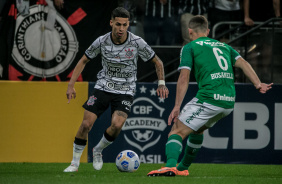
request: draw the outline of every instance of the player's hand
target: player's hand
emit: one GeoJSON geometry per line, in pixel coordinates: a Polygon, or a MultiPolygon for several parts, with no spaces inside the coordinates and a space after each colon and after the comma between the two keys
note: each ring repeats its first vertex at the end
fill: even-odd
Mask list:
{"type": "Polygon", "coordinates": [[[66,94],[67,95],[68,103],[70,103],[70,101],[73,97],[75,100],[76,96],[76,92],[74,88],[75,87],[68,87],[66,94]]]}
{"type": "Polygon", "coordinates": [[[172,121],[175,123],[178,116],[179,116],[180,112],[180,107],[175,106],[169,116],[168,121],[168,125],[171,125],[172,121]]]}
{"type": "Polygon", "coordinates": [[[258,89],[260,93],[264,94],[265,93],[272,88],[273,83],[269,84],[263,83],[258,84],[256,87],[255,85],[256,89],[258,89]]]}
{"type": "Polygon", "coordinates": [[[253,26],[254,25],[254,21],[250,18],[248,17],[244,19],[245,24],[248,26],[253,26]]]}
{"type": "Polygon", "coordinates": [[[168,98],[169,91],[167,87],[164,85],[159,85],[157,89],[157,95],[164,99],[167,98],[168,98]]]}

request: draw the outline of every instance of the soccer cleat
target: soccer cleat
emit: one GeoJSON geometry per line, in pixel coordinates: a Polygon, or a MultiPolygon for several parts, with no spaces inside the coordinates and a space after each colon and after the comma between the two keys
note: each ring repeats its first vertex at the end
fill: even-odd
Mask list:
{"type": "Polygon", "coordinates": [[[158,176],[176,176],[177,172],[175,166],[174,168],[168,167],[162,167],[162,168],[158,170],[154,170],[148,173],[147,176],[155,176],[153,177],[158,176]]]}
{"type": "Polygon", "coordinates": [[[175,168],[176,172],[176,175],[183,176],[188,176],[189,174],[188,170],[186,170],[180,171],[176,169],[178,168],[175,168]]]}
{"type": "Polygon", "coordinates": [[[101,169],[103,165],[102,155],[101,152],[95,152],[93,148],[93,166],[95,170],[101,170],[101,169]]]}
{"type": "Polygon", "coordinates": [[[63,172],[77,172],[78,171],[78,167],[73,164],[72,164],[66,168],[63,172]]]}

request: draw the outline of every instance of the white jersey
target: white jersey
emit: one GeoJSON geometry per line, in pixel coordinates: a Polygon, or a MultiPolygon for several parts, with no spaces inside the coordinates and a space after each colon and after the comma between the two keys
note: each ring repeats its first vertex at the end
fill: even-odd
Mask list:
{"type": "Polygon", "coordinates": [[[140,56],[143,61],[146,62],[150,60],[154,57],[155,53],[149,45],[140,37],[128,32],[126,41],[121,44],[116,44],[112,42],[111,32],[97,38],[85,52],[85,54],[89,59],[93,59],[99,54],[101,54],[103,68],[97,75],[98,79],[94,88],[105,91],[118,94],[128,94],[133,96],[135,92],[136,87],[137,73],[137,64],[138,56],[140,56]]]}

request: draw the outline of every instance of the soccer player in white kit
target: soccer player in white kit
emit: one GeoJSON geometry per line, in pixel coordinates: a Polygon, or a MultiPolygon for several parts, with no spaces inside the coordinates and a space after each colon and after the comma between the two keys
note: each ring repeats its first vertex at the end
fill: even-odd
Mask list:
{"type": "Polygon", "coordinates": [[[86,145],[88,133],[99,116],[110,106],[112,115],[111,124],[106,130],[100,141],[93,149],[93,169],[100,170],[103,164],[102,155],[102,150],[111,144],[119,134],[123,125],[127,118],[133,101],[133,96],[135,92],[137,76],[137,60],[139,55],[144,62],[151,61],[155,65],[157,76],[159,81],[158,83],[157,94],[162,98],[167,98],[169,91],[165,85],[163,63],[148,44],[140,37],[133,34],[127,30],[129,26],[129,20],[130,16],[128,11],[121,7],[117,7],[112,13],[110,23],[112,31],[96,39],[87,50],[76,66],[68,86],[66,95],[69,103],[71,99],[76,97],[76,93],[74,87],[75,82],[87,63],[88,62],[99,54],[101,55],[103,69],[96,75],[98,79],[95,85],[93,94],[88,99],[83,106],[85,109],[83,120],[77,132],[73,145],[73,158],[70,166],[65,169],[64,172],[73,172],[77,171],[80,163],[80,158],[86,145]]]}

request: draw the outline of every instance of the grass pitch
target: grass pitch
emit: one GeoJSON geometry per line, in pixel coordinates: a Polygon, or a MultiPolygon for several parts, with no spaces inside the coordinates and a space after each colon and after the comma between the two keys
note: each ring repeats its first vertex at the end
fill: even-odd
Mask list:
{"type": "Polygon", "coordinates": [[[230,164],[193,164],[190,168],[190,176],[162,177],[147,177],[146,175],[149,171],[157,169],[165,164],[141,164],[140,168],[134,173],[123,173],[118,171],[114,163],[105,163],[101,171],[95,171],[92,166],[92,163],[83,163],[81,164],[78,172],[74,173],[63,173],[63,171],[70,163],[0,163],[0,184],[26,184],[24,183],[32,184],[55,184],[59,183],[80,184],[85,183],[108,184],[119,184],[123,183],[134,184],[183,184],[237,184],[241,183],[244,184],[282,184],[282,165],[252,165],[230,164]]]}

